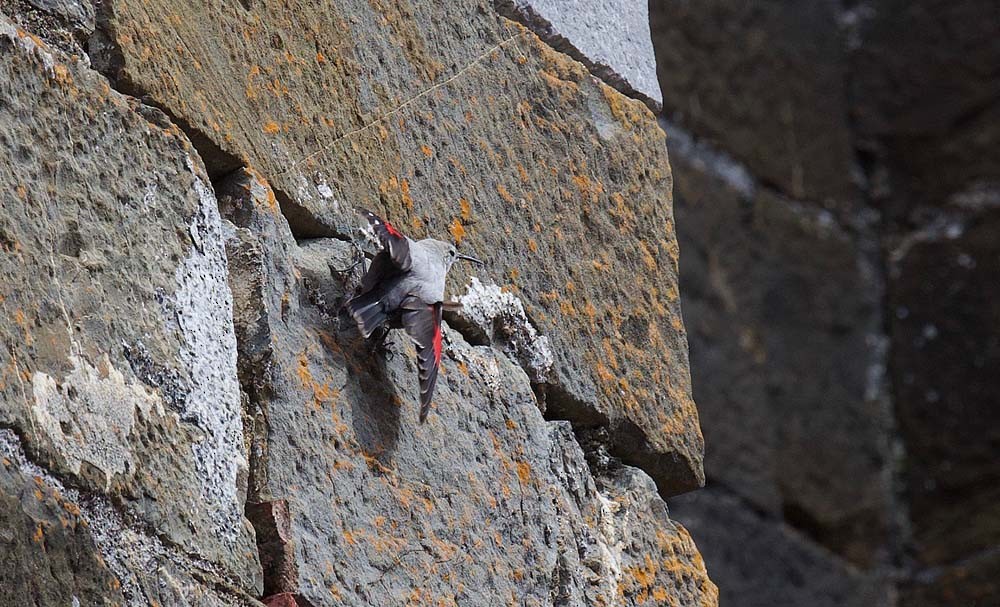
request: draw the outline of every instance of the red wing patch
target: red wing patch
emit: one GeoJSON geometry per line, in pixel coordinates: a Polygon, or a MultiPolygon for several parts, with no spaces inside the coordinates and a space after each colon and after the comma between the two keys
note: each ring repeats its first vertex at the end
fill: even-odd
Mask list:
{"type": "Polygon", "coordinates": [[[393,236],[397,238],[403,238],[403,235],[393,226],[387,221],[382,221],[387,231],[393,236]]]}
{"type": "MultiPolygon", "coordinates": [[[[433,340],[433,345],[435,360],[435,364],[439,365],[441,360],[442,350],[442,332],[440,322],[439,320],[435,326],[435,332],[433,340]]],[[[435,306],[430,306],[431,313],[437,315],[439,313],[435,306]]]]}

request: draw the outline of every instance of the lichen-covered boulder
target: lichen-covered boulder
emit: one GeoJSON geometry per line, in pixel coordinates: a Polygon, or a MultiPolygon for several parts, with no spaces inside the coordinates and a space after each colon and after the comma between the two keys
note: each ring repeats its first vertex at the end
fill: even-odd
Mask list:
{"type": "MultiPolygon", "coordinates": [[[[665,495],[692,489],[703,483],[702,440],[690,388],[686,344],[677,288],[677,247],[673,232],[669,171],[663,134],[650,110],[595,79],[584,66],[551,49],[522,26],[498,16],[489,2],[468,0],[443,4],[350,1],[316,7],[312,2],[193,2],[181,9],[169,0],[148,2],[105,2],[99,22],[115,51],[103,69],[123,87],[154,98],[190,133],[213,178],[246,164],[268,179],[296,237],[347,236],[357,221],[357,207],[379,209],[411,236],[446,235],[487,261],[482,275],[519,295],[533,324],[552,341],[553,376],[539,387],[551,416],[610,427],[614,452],[650,472],[665,495]]],[[[457,268],[460,279],[470,270],[457,268]]]]}
{"type": "Polygon", "coordinates": [[[356,252],[352,244],[334,239],[295,240],[261,176],[243,171],[220,185],[220,204],[236,226],[229,246],[242,377],[253,378],[247,385],[254,430],[250,506],[258,530],[267,595],[311,605],[486,604],[497,601],[531,605],[659,605],[669,596],[680,605],[716,605],[716,591],[687,532],[671,521],[650,477],[606,458],[590,467],[568,423],[547,421],[541,416],[528,376],[513,358],[488,345],[471,346],[460,333],[445,327],[445,352],[432,411],[425,424],[419,424],[415,354],[405,333],[392,336],[388,353],[379,354],[360,337],[352,320],[339,310],[351,287],[351,275],[330,271],[349,267],[356,252]]]}
{"type": "MultiPolygon", "coordinates": [[[[158,127],[157,112],[111,90],[100,75],[0,17],[0,141],[0,205],[0,305],[2,309],[0,363],[0,425],[15,429],[32,460],[79,489],[80,495],[102,500],[141,520],[142,533],[181,551],[205,562],[205,575],[253,596],[261,580],[251,527],[242,514],[248,461],[243,446],[236,354],[220,218],[208,179],[194,151],[179,129],[158,127]]],[[[140,558],[127,555],[116,575],[138,578],[151,575],[140,558]]],[[[85,518],[98,534],[101,521],[85,518]]]]}

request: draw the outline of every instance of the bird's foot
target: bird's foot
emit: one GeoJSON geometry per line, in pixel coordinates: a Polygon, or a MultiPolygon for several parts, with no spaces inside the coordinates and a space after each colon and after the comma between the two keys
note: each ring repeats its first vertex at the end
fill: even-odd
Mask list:
{"type": "Polygon", "coordinates": [[[380,328],[372,337],[370,343],[371,352],[377,355],[388,361],[392,360],[395,354],[390,348],[395,344],[388,338],[389,334],[389,330],[385,328],[380,328]]]}
{"type": "Polygon", "coordinates": [[[331,263],[329,266],[331,273],[342,277],[349,274],[357,267],[362,264],[364,260],[360,259],[355,261],[347,267],[343,269],[336,268],[331,263]]]}

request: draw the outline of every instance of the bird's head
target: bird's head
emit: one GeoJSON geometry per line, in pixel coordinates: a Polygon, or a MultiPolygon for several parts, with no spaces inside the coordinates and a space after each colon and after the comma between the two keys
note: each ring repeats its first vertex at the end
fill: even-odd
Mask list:
{"type": "Polygon", "coordinates": [[[477,264],[482,265],[482,261],[472,256],[462,254],[458,252],[455,246],[447,242],[436,240],[431,240],[431,246],[443,262],[446,269],[450,269],[451,265],[456,261],[460,260],[467,261],[477,264]]]}

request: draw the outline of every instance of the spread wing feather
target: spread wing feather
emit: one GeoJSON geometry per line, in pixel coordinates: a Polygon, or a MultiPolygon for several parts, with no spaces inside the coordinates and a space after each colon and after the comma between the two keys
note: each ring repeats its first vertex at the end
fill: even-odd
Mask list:
{"type": "Polygon", "coordinates": [[[421,422],[425,421],[433,397],[442,355],[442,334],[441,325],[443,306],[441,302],[427,304],[414,297],[409,297],[403,304],[402,322],[406,331],[416,345],[419,373],[421,409],[419,418],[421,422]]]}

